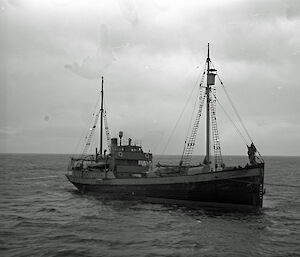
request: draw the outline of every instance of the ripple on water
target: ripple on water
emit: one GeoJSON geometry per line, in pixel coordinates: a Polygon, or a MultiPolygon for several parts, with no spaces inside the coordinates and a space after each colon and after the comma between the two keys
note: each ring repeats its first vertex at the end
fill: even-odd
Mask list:
{"type": "Polygon", "coordinates": [[[300,158],[265,158],[268,165],[266,172],[267,192],[265,199],[265,208],[257,212],[232,211],[232,209],[204,208],[156,203],[156,204],[139,201],[125,201],[104,199],[98,196],[79,193],[67,180],[64,176],[64,170],[67,165],[68,156],[60,155],[0,155],[0,192],[2,196],[0,200],[0,246],[1,256],[152,256],[278,256],[299,256],[299,191],[297,187],[287,187],[283,185],[295,185],[299,178],[300,158]]]}

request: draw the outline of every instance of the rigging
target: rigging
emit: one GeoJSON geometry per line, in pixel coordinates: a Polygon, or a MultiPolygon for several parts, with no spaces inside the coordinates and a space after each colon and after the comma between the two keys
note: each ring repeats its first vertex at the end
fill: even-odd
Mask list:
{"type": "Polygon", "coordinates": [[[106,135],[107,143],[108,151],[111,152],[111,139],[109,130],[107,116],[107,112],[105,108],[104,111],[104,122],[106,135]]]}
{"type": "Polygon", "coordinates": [[[82,155],[86,155],[90,148],[91,143],[94,135],[94,132],[96,128],[97,123],[99,118],[100,112],[100,111],[99,109],[95,116],[94,122],[87,137],[86,136],[87,140],[86,142],[83,150],[82,155]]]}
{"type": "Polygon", "coordinates": [[[198,110],[191,134],[188,141],[186,139],[185,144],[182,156],[180,162],[180,166],[189,166],[190,164],[192,155],[196,140],[201,114],[202,116],[202,111],[204,103],[206,96],[203,91],[204,87],[202,85],[204,80],[205,72],[204,70],[199,87],[200,89],[199,102],[199,106],[198,110]]]}
{"type": "MultiPolygon", "coordinates": [[[[168,138],[167,142],[161,154],[162,155],[164,154],[169,144],[178,125],[189,102],[197,85],[198,85],[198,81],[200,77],[201,76],[199,76],[196,81],[193,88],[190,93],[179,116],[179,117],[176,122],[169,137],[168,138]]],[[[204,68],[203,77],[205,73],[206,63],[206,61],[204,64],[204,68]]],[[[196,70],[198,67],[197,65],[196,70]]]]}
{"type": "MultiPolygon", "coordinates": [[[[215,170],[218,171],[222,170],[224,166],[223,160],[221,152],[221,148],[218,130],[217,124],[216,113],[216,99],[214,98],[212,98],[210,108],[211,106],[211,119],[212,127],[213,143],[215,167],[215,170]]],[[[217,95],[216,94],[216,89],[215,85],[212,89],[211,94],[217,95]]]]}
{"type": "MultiPolygon", "coordinates": [[[[217,73],[217,77],[220,83],[221,84],[224,91],[233,109],[243,128],[247,135],[251,143],[253,142],[253,141],[244,123],[235,106],[224,85],[223,82],[218,74],[217,73]]],[[[214,67],[213,63],[212,66],[214,67]]]]}

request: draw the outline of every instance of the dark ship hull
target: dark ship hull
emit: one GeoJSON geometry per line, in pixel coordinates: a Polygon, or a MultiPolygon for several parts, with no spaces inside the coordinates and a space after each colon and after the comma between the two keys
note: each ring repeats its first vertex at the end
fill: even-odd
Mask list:
{"type": "Polygon", "coordinates": [[[123,198],[155,198],[157,199],[193,201],[196,203],[201,203],[210,205],[227,204],[240,205],[258,207],[262,207],[263,199],[263,195],[264,163],[255,165],[249,166],[242,168],[235,168],[218,172],[213,172],[190,175],[173,176],[161,177],[109,179],[94,179],[67,175],[67,178],[82,192],[95,192],[104,196],[123,198]]]}

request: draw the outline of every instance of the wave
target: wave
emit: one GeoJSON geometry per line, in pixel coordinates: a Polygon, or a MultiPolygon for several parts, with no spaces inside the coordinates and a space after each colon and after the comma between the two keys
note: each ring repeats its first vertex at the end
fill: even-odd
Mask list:
{"type": "Polygon", "coordinates": [[[278,186],[281,187],[289,187],[300,188],[300,186],[298,185],[284,184],[269,183],[264,183],[264,185],[278,186]]]}

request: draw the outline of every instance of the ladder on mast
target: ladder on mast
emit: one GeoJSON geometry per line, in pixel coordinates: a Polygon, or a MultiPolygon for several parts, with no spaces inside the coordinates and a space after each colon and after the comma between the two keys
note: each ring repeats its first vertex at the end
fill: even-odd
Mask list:
{"type": "Polygon", "coordinates": [[[205,95],[203,95],[203,89],[200,85],[200,87],[199,106],[197,114],[193,127],[191,134],[188,141],[184,143],[186,144],[185,145],[182,157],[181,158],[180,165],[183,166],[189,166],[191,161],[192,155],[196,140],[197,133],[199,126],[200,119],[202,112],[203,107],[205,98],[205,95]]]}
{"type": "Polygon", "coordinates": [[[219,136],[217,124],[216,113],[216,87],[213,87],[212,90],[212,95],[210,107],[211,107],[211,119],[212,131],[213,141],[214,157],[215,167],[215,171],[221,171],[223,168],[223,161],[221,151],[220,141],[219,136]]]}

